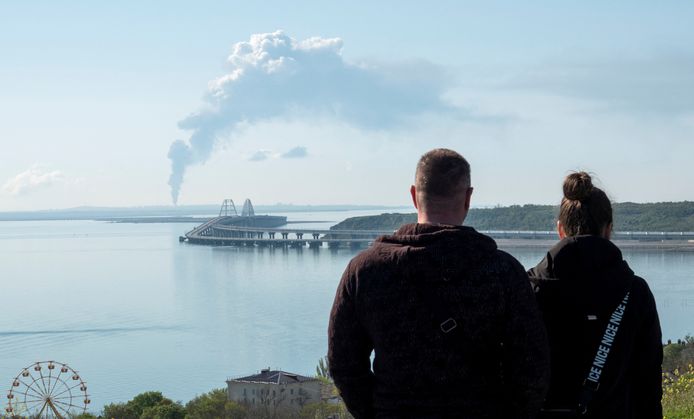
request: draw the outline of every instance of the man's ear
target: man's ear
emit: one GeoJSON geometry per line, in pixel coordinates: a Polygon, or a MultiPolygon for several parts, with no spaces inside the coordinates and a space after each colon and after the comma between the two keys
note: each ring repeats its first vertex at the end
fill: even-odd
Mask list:
{"type": "Polygon", "coordinates": [[[467,212],[470,208],[471,204],[471,198],[473,191],[474,188],[470,186],[466,192],[465,205],[465,209],[467,212]]]}
{"type": "Polygon", "coordinates": [[[557,232],[559,236],[559,237],[562,241],[567,236],[565,232],[563,224],[562,225],[561,221],[557,220],[557,232]]]}
{"type": "Polygon", "coordinates": [[[416,209],[420,209],[418,208],[417,197],[417,193],[415,185],[411,185],[410,190],[410,192],[413,204],[416,209]]]}

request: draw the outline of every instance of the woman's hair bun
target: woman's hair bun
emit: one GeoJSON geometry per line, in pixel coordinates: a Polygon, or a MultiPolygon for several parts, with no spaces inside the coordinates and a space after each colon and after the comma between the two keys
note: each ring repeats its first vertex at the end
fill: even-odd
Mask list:
{"type": "Polygon", "coordinates": [[[575,172],[568,175],[565,180],[563,186],[563,190],[565,198],[571,200],[583,201],[589,197],[593,190],[593,186],[591,177],[588,173],[580,171],[582,172],[575,172]]]}

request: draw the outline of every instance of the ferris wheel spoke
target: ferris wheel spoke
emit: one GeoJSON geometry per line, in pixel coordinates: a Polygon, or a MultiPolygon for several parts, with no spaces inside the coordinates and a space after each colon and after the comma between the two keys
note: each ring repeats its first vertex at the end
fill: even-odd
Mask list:
{"type": "Polygon", "coordinates": [[[42,399],[37,399],[27,400],[25,399],[23,403],[23,404],[27,406],[31,404],[31,405],[36,404],[41,404],[45,401],[42,399]]]}
{"type": "Polygon", "coordinates": [[[43,401],[34,401],[32,402],[24,403],[24,409],[29,413],[34,413],[38,411],[42,406],[45,402],[43,401]]]}
{"type": "Polygon", "coordinates": [[[20,381],[28,387],[30,387],[38,393],[43,396],[46,394],[40,392],[41,388],[37,383],[39,380],[39,378],[33,376],[33,374],[29,373],[29,378],[32,380],[31,385],[28,385],[20,380],[20,381]],[[36,385],[36,386],[33,385],[37,384],[36,385]]]}
{"type": "Polygon", "coordinates": [[[35,379],[32,383],[32,385],[29,385],[27,384],[23,381],[19,379],[16,380],[18,381],[26,387],[27,391],[24,392],[25,397],[26,396],[29,390],[33,391],[35,394],[41,397],[44,397],[44,394],[40,393],[33,385],[35,383],[35,379]]]}
{"type": "Polygon", "coordinates": [[[55,395],[53,394],[60,385],[61,388],[69,388],[69,384],[65,381],[56,377],[56,381],[57,380],[51,389],[48,395],[50,397],[54,397],[55,395]]]}
{"type": "Polygon", "coordinates": [[[51,397],[50,399],[53,401],[58,401],[58,400],[62,401],[66,401],[73,402],[71,401],[75,398],[71,396],[65,396],[63,397],[51,397]]]}
{"type": "Polygon", "coordinates": [[[69,403],[67,403],[55,401],[55,402],[54,406],[62,410],[69,415],[70,411],[68,410],[73,407],[78,407],[69,403]]]}
{"type": "MultiPolygon", "coordinates": [[[[50,395],[51,381],[52,375],[52,371],[54,371],[50,368],[48,369],[49,373],[47,379],[48,380],[47,385],[47,390],[46,388],[47,394],[48,395],[50,395]]],[[[49,363],[49,366],[53,364],[49,363]]]]}
{"type": "Polygon", "coordinates": [[[65,366],[61,366],[60,370],[58,374],[55,378],[55,383],[52,388],[49,389],[49,395],[51,395],[57,386],[58,384],[58,382],[64,382],[64,381],[60,379],[60,378],[63,373],[63,367],[65,366]]]}
{"type": "Polygon", "coordinates": [[[71,390],[76,388],[83,384],[81,382],[72,387],[69,387],[61,392],[55,395],[55,396],[59,396],[68,392],[70,392],[70,396],[71,394],[71,390]]]}
{"type": "Polygon", "coordinates": [[[55,406],[60,409],[64,411],[69,417],[72,409],[78,410],[81,409],[80,407],[72,404],[68,404],[61,402],[56,402],[55,406]],[[60,406],[63,405],[65,406],[60,406]],[[63,407],[66,406],[68,407],[63,407]]]}
{"type": "Polygon", "coordinates": [[[42,386],[46,395],[50,394],[49,393],[47,387],[46,388],[45,378],[43,374],[43,370],[41,369],[40,368],[39,373],[40,377],[42,386]]]}
{"type": "Polygon", "coordinates": [[[31,395],[28,395],[23,398],[23,402],[26,403],[37,402],[41,402],[45,400],[45,398],[31,395]]]}

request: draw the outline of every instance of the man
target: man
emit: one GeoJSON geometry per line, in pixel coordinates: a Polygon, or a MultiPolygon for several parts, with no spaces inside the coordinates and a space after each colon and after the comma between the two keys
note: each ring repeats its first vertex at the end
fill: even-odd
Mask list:
{"type": "Polygon", "coordinates": [[[513,257],[499,250],[492,239],[462,225],[470,207],[471,193],[469,163],[453,150],[435,149],[423,155],[418,164],[411,192],[413,203],[418,212],[418,223],[403,226],[393,235],[378,238],[372,247],[352,259],[345,271],[338,287],[330,318],[328,359],[330,372],[348,408],[355,418],[445,417],[522,419],[535,417],[541,405],[548,382],[548,350],[545,332],[525,270],[513,257]],[[369,359],[373,350],[373,370],[369,359]]]}

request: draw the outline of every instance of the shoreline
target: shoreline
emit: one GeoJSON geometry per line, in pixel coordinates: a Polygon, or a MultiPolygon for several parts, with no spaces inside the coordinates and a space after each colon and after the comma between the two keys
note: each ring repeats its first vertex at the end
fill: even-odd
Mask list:
{"type": "MultiPolygon", "coordinates": [[[[619,249],[636,250],[654,250],[678,252],[694,252],[694,242],[674,240],[656,241],[621,240],[613,240],[613,242],[619,249]]],[[[560,240],[534,239],[494,239],[500,249],[509,248],[535,248],[548,250],[560,240]]]]}

